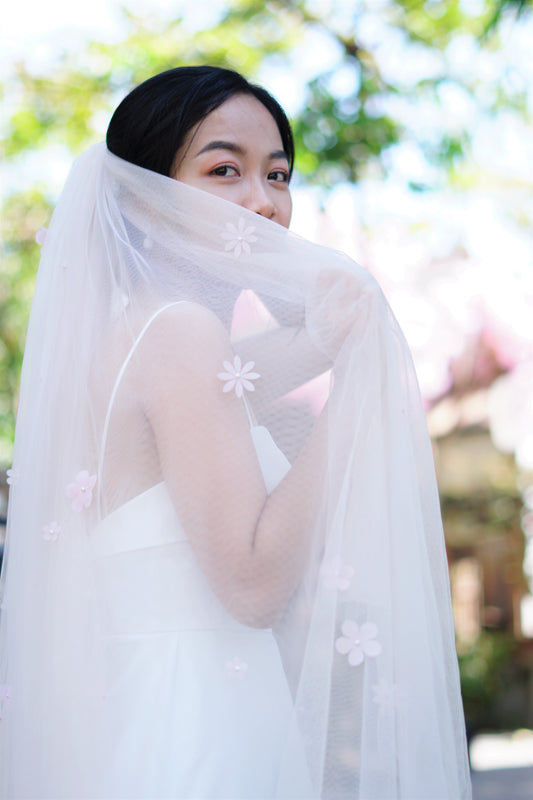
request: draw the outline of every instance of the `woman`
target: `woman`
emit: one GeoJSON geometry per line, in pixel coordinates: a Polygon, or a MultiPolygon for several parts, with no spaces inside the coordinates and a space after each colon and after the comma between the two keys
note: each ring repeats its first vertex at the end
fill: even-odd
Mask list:
{"type": "Polygon", "coordinates": [[[389,308],[372,278],[347,258],[288,234],[293,146],[287,117],[269,94],[228,70],[198,67],[172,70],[143,83],[120,104],[110,124],[106,145],[91,149],[75,165],[53,218],[43,250],[26,349],[14,461],[19,480],[12,490],[1,621],[2,719],[0,726],[3,798],[468,798],[469,786],[443,540],[430,449],[409,354],[389,308]]]}

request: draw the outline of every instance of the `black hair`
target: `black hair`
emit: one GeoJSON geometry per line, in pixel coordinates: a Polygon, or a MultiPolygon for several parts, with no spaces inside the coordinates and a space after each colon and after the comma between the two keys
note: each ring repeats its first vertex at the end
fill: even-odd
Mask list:
{"type": "Polygon", "coordinates": [[[108,149],[117,156],[132,163],[170,177],[176,153],[183,144],[189,131],[209,114],[233,95],[244,94],[253,96],[265,106],[276,122],[289,163],[289,174],[292,174],[294,159],[294,144],[290,124],[285,113],[277,101],[263,88],[250,83],[238,73],[230,70],[211,66],[191,66],[175,68],[158,74],[142,83],[125,97],[114,112],[108,128],[106,140],[108,149]]]}

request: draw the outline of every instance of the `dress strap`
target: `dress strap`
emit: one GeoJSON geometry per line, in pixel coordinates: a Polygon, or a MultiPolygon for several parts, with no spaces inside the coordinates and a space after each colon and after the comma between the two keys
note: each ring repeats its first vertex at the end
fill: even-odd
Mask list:
{"type": "Polygon", "coordinates": [[[139,344],[153,321],[163,312],[169,308],[186,301],[177,301],[175,302],[166,304],[156,311],[148,320],[143,327],[135,340],[118,373],[112,390],[105,418],[100,448],[98,467],[98,485],[97,498],[98,516],[100,520],[102,519],[101,496],[101,490],[105,450],[107,439],[111,415],[114,403],[121,381],[130,362],[139,344]]]}
{"type": "Polygon", "coordinates": [[[250,430],[256,426],[257,422],[253,413],[246,398],[243,392],[242,398],[246,412],[247,416],[249,422],[250,430]]]}

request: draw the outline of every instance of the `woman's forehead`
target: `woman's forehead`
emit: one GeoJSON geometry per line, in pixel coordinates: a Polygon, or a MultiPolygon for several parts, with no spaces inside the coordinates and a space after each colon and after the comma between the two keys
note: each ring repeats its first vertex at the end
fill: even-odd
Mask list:
{"type": "Polygon", "coordinates": [[[192,157],[211,150],[220,149],[222,144],[229,145],[226,149],[239,152],[261,151],[276,158],[285,154],[280,133],[276,121],[268,110],[261,102],[251,95],[238,94],[231,97],[207,115],[190,134],[186,143],[192,157]]]}

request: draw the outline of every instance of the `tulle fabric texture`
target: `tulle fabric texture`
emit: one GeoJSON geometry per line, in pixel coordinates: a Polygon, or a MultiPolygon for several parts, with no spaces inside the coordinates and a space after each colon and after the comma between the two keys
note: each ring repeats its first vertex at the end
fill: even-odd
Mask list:
{"type": "MultiPolygon", "coordinates": [[[[240,207],[118,159],[98,144],[75,162],[43,246],[24,360],[14,459],[18,479],[10,494],[7,547],[1,587],[0,656],[2,695],[0,730],[0,793],[3,798],[258,797],[369,800],[467,800],[470,788],[445,551],[431,451],[409,349],[380,289],[371,275],[343,255],[317,246],[240,207]],[[216,587],[205,574],[201,537],[189,535],[196,522],[180,493],[179,473],[192,463],[225,464],[249,457],[268,461],[275,474],[271,482],[262,463],[270,504],[284,491],[299,459],[308,458],[308,472],[291,488],[293,509],[309,508],[304,569],[295,564],[295,587],[274,623],[234,618],[235,564],[220,565],[216,587]],[[243,408],[243,436],[237,444],[218,436],[201,454],[183,451],[162,460],[147,410],[145,427],[138,424],[138,395],[147,407],[165,397],[171,418],[175,402],[167,386],[179,387],[180,403],[201,375],[207,396],[216,391],[243,408]],[[134,572],[110,570],[107,550],[127,509],[122,550],[131,554],[131,538],[143,531],[134,572]],[[114,724],[129,707],[128,733],[149,724],[158,744],[143,758],[114,724]],[[203,323],[231,348],[231,359],[214,373],[208,344],[203,352],[203,323]],[[110,669],[110,644],[120,641],[123,697],[116,702],[110,669]],[[140,638],[165,649],[165,673],[152,671],[163,650],[129,657],[128,648],[140,638]],[[106,590],[128,607],[128,622],[117,628],[106,604],[106,590]],[[155,615],[145,611],[157,587],[172,581],[174,567],[179,591],[164,595],[155,615]],[[113,782],[113,766],[122,757],[129,764],[131,796],[113,782]],[[255,789],[239,779],[250,759],[269,773],[255,789]],[[203,752],[190,752],[176,731],[181,719],[203,752]],[[163,491],[168,524],[159,505],[138,498],[163,491]],[[256,648],[247,662],[234,638],[237,634],[256,648]],[[191,351],[199,357],[188,373],[175,373],[191,351]],[[160,382],[143,385],[144,374],[161,376],[160,382]],[[169,778],[162,790],[154,785],[161,772],[169,778]],[[262,735],[251,733],[254,714],[262,735]],[[165,541],[149,539],[156,527],[165,541]],[[183,571],[182,548],[192,573],[183,571]],[[219,644],[205,644],[208,630],[219,644]],[[233,784],[219,783],[230,772],[233,784]]],[[[176,418],[172,425],[206,425],[201,397],[195,420],[176,418]]],[[[237,492],[230,500],[236,509],[246,500],[237,492]]]]}

